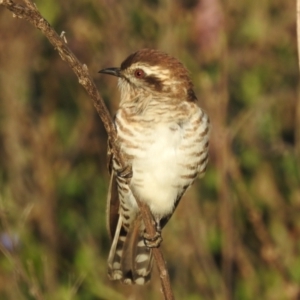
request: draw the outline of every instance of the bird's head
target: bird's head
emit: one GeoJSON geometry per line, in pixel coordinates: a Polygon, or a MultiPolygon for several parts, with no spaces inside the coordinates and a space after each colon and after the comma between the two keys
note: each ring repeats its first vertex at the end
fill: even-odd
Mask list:
{"type": "Polygon", "coordinates": [[[122,63],[120,68],[107,68],[98,72],[101,73],[112,75],[119,77],[119,86],[121,93],[121,99],[128,100],[133,99],[141,95],[144,97],[149,95],[153,96],[170,98],[182,101],[195,101],[196,97],[193,91],[193,86],[186,68],[175,58],[161,51],[150,49],[142,49],[128,56],[122,63]]]}

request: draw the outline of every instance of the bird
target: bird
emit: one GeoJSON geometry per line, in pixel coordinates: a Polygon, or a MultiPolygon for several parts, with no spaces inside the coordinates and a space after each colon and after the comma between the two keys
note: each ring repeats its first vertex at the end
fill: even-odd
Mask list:
{"type": "MultiPolygon", "coordinates": [[[[208,160],[210,125],[210,121],[206,112],[199,106],[188,71],[181,62],[172,56],[159,50],[145,48],[132,53],[121,63],[120,67],[111,67],[102,69],[98,72],[118,77],[118,86],[120,93],[120,103],[114,118],[114,123],[117,135],[117,143],[127,167],[122,168],[111,150],[111,146],[108,147],[108,154],[109,167],[111,175],[107,200],[107,226],[112,242],[108,258],[108,275],[111,280],[118,280],[126,284],[135,284],[142,285],[150,281],[153,259],[151,241],[146,237],[145,226],[134,195],[147,204],[154,219],[158,236],[171,217],[184,193],[192,185],[196,178],[204,175],[208,160]]],[[[159,246],[161,239],[155,246],[159,246]]]]}

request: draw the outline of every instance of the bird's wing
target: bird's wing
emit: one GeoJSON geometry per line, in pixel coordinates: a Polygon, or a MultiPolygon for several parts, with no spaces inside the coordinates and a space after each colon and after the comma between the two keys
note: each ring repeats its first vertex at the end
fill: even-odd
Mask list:
{"type": "Polygon", "coordinates": [[[107,200],[107,226],[109,234],[111,239],[113,239],[117,227],[119,216],[119,207],[120,205],[118,191],[116,179],[116,175],[112,171],[111,173],[110,182],[108,191],[107,200]]]}

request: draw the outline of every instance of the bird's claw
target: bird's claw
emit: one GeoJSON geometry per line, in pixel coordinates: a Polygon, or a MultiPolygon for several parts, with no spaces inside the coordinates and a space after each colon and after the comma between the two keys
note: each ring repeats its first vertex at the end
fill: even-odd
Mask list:
{"type": "Polygon", "coordinates": [[[150,235],[149,234],[145,232],[144,235],[144,241],[145,245],[149,248],[158,248],[163,240],[161,236],[161,232],[157,230],[154,236],[150,235]]]}
{"type": "Polygon", "coordinates": [[[116,172],[117,176],[122,178],[125,179],[130,180],[132,178],[133,174],[131,166],[128,165],[123,168],[117,169],[116,172]]]}

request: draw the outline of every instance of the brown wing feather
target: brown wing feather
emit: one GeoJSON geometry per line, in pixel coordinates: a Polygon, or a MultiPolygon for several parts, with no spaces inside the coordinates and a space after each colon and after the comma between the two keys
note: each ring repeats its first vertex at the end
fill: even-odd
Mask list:
{"type": "Polygon", "coordinates": [[[114,173],[115,172],[111,172],[111,175],[109,187],[107,198],[107,226],[110,237],[113,239],[116,229],[118,223],[119,215],[119,208],[120,204],[119,200],[118,191],[116,180],[116,177],[114,173]]]}

